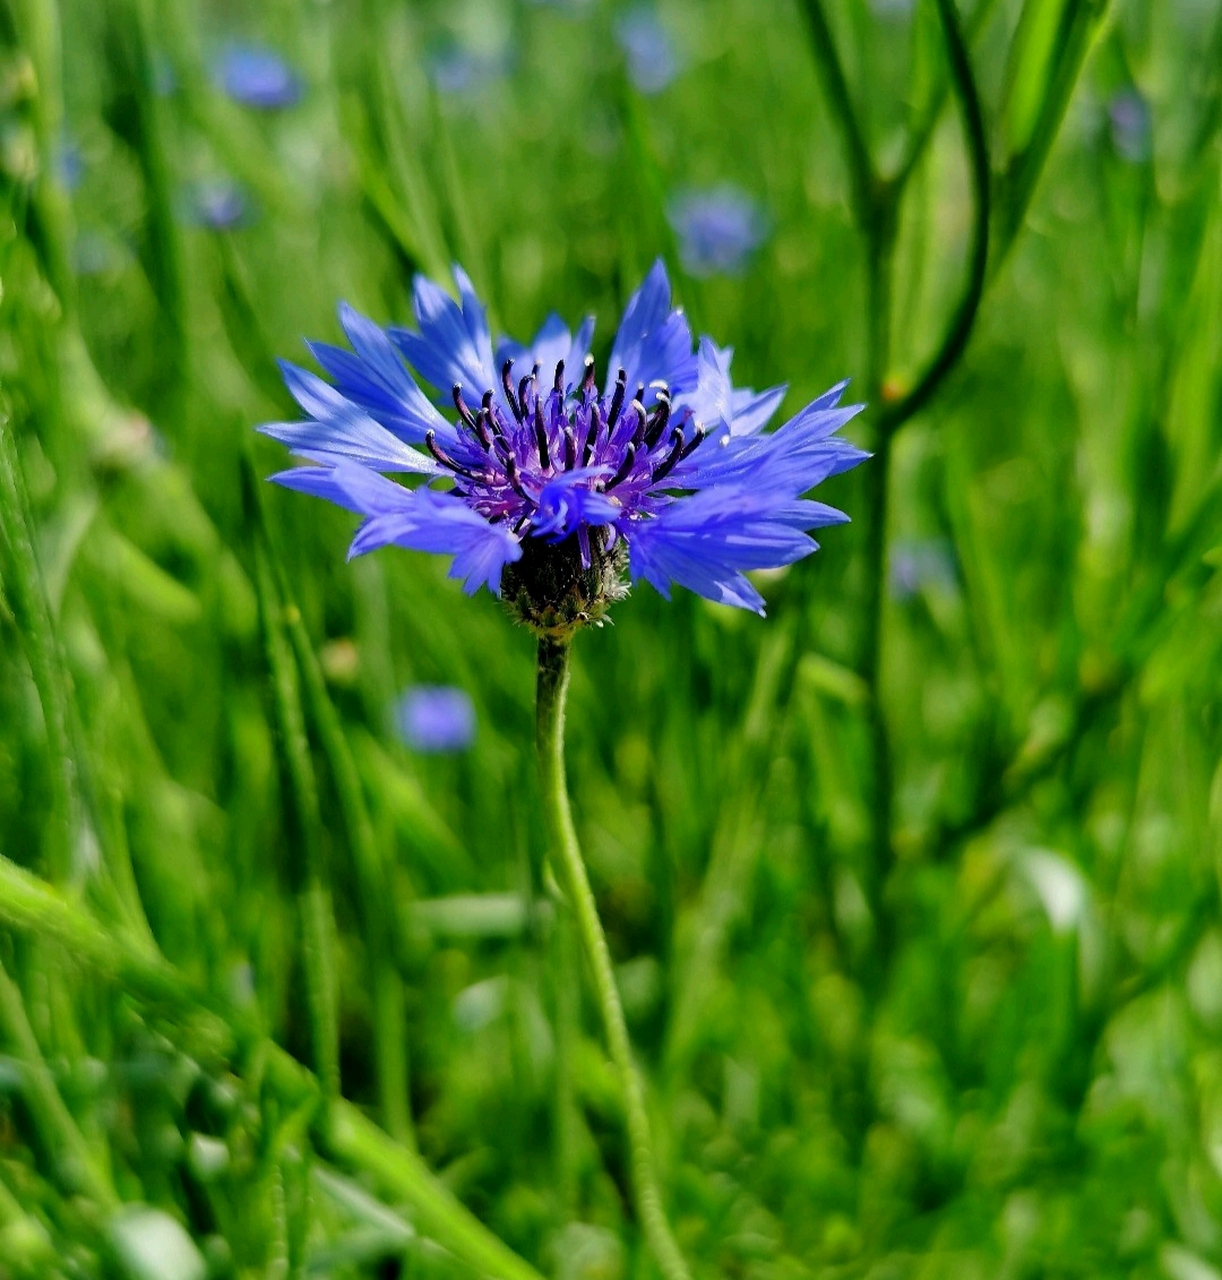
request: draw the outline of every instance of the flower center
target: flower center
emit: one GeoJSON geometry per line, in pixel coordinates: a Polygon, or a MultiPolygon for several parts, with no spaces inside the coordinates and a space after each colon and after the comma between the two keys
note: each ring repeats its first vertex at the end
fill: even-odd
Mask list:
{"type": "Polygon", "coordinates": [[[564,360],[557,363],[550,387],[540,385],[538,364],[514,385],[512,360],[503,363],[500,397],[490,388],[475,411],[466,402],[458,384],[451,391],[459,420],[457,437],[444,448],[430,431],[424,441],[432,456],[455,476],[455,493],[490,521],[511,520],[517,533],[525,529],[546,504],[545,491],[559,479],[593,493],[603,494],[626,514],[633,513],[645,493],[656,488],[705,438],[704,430],[696,425],[689,436],[684,427],[692,415],[686,409],[675,414],[669,387],[660,381],[649,386],[655,404],[645,409],[646,387],[641,383],[629,400],[626,370],[620,369],[612,391],[600,397],[597,392],[593,357],[586,356],[581,382],[567,386],[564,360]]]}

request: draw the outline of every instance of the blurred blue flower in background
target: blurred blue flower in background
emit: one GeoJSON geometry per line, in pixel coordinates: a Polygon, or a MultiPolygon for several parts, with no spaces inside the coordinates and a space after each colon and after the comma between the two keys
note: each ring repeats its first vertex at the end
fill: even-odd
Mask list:
{"type": "Polygon", "coordinates": [[[415,751],[426,753],[450,753],[464,750],[473,742],[476,728],[476,717],[471,699],[462,689],[449,686],[419,685],[409,688],[402,696],[395,707],[395,728],[402,740],[415,751]]]}
{"type": "Polygon", "coordinates": [[[1150,158],[1152,149],[1152,123],[1150,107],[1144,96],[1135,88],[1128,88],[1114,95],[1109,103],[1108,110],[1113,146],[1121,159],[1134,164],[1145,162],[1150,158]]]}
{"type": "Polygon", "coordinates": [[[625,55],[630,79],[639,92],[649,95],[655,94],[666,88],[676,77],[680,69],[680,62],[672,39],[654,11],[646,6],[637,6],[624,14],[616,21],[616,37],[625,55]]]}
{"type": "Polygon", "coordinates": [[[54,149],[53,160],[54,171],[60,183],[66,191],[73,192],[77,190],[84,176],[85,164],[84,157],[78,142],[67,136],[61,136],[54,149]]]}
{"type": "Polygon", "coordinates": [[[227,178],[205,179],[189,185],[184,189],[184,220],[192,224],[217,231],[231,230],[250,221],[250,205],[243,188],[234,180],[227,178]]]}
{"type": "Polygon", "coordinates": [[[177,92],[178,84],[178,78],[173,64],[165,52],[157,51],[152,55],[152,76],[154,93],[160,98],[169,98],[177,92]]]}
{"type": "Polygon", "coordinates": [[[575,334],[553,313],[528,347],[504,338],[494,351],[483,307],[464,271],[453,269],[461,306],[433,281],[417,276],[413,300],[418,329],[383,328],[342,304],[339,320],[352,349],[311,342],[310,350],[334,383],[282,361],[284,379],[306,420],[265,424],[259,429],[311,464],[272,477],[283,486],[323,498],[365,517],[350,547],[350,557],[390,545],[454,556],[451,572],[470,594],[484,586],[509,601],[519,620],[548,635],[601,619],[609,604],[623,595],[622,575],[648,580],[666,599],[676,583],[714,601],[764,613],[764,600],[743,571],[788,565],[818,549],[807,530],[848,520],[842,512],[801,495],[868,456],[836,434],[863,406],[841,406],[842,381],[773,433],[762,432],[784,397],[783,385],[759,394],[730,383],[731,350],[693,336],[683,311],[672,307],[670,283],[659,259],[625,307],[601,395],[590,347],[594,320],[588,317],[575,334]],[[454,407],[455,419],[444,417],[409,374],[405,360],[454,407]],[[426,478],[416,489],[388,478],[387,472],[426,478]]]}
{"type": "Polygon", "coordinates": [[[898,600],[909,600],[929,588],[945,590],[955,588],[958,578],[953,547],[947,539],[901,540],[896,543],[889,553],[889,584],[892,596],[898,600]]]}
{"type": "Polygon", "coordinates": [[[265,110],[279,109],[294,105],[301,97],[302,85],[299,77],[283,58],[272,49],[260,45],[234,43],[225,47],[217,61],[216,72],[219,85],[229,97],[242,105],[265,110]]]}
{"type": "Polygon", "coordinates": [[[668,217],[680,241],[680,254],[685,268],[693,275],[736,274],[742,270],[751,254],[761,243],[766,233],[766,219],[759,204],[747,193],[727,183],[706,191],[681,192],[668,207],[668,217]]]}
{"type": "Polygon", "coordinates": [[[433,82],[439,92],[449,95],[466,95],[485,88],[494,80],[504,75],[509,70],[510,56],[507,48],[491,51],[480,51],[462,42],[452,40],[436,45],[425,59],[433,82]]]}

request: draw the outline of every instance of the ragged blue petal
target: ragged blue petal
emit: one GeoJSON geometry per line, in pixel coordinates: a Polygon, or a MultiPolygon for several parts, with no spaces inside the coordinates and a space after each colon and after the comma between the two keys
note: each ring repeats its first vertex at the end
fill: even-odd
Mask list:
{"type": "Polygon", "coordinates": [[[502,523],[492,524],[464,504],[459,498],[425,489],[405,491],[409,499],[401,508],[374,515],[360,527],[349,549],[350,558],[388,545],[454,556],[449,576],[463,579],[464,589],[469,595],[485,585],[495,594],[499,594],[503,566],[520,558],[522,554],[520,542],[502,523]]]}
{"type": "Polygon", "coordinates": [[[646,385],[646,405],[653,404],[654,396],[649,384],[656,381],[666,383],[674,396],[695,389],[697,381],[697,361],[693,351],[691,330],[682,311],[671,309],[671,290],[664,263],[658,259],[637,291],[629,299],[612,350],[607,379],[610,389],[621,367],[627,372],[627,386],[646,385]]]}
{"type": "Polygon", "coordinates": [[[431,429],[445,442],[455,435],[453,426],[443,417],[415,383],[383,330],[346,304],[341,304],[339,311],[341,324],[352,347],[352,352],[326,343],[307,343],[322,368],[335,380],[335,390],[367,412],[369,416],[408,443],[420,444],[431,429]]]}
{"type": "Polygon", "coordinates": [[[453,271],[462,301],[461,307],[440,287],[422,275],[414,280],[413,302],[419,333],[398,326],[388,329],[389,338],[423,379],[446,396],[456,383],[470,403],[478,403],[485,391],[498,385],[499,375],[494,367],[490,336],[484,312],[468,277],[457,266],[453,271]]]}
{"type": "Polygon", "coordinates": [[[731,488],[698,493],[670,504],[657,516],[620,524],[630,550],[630,571],[634,580],[645,578],[666,597],[673,582],[710,599],[763,613],[763,602],[757,591],[742,575],[745,570],[781,567],[812,553],[818,545],[801,530],[823,521],[827,509],[816,503],[798,505],[781,494],[761,492],[747,488],[731,488]]]}
{"type": "Polygon", "coordinates": [[[345,458],[385,471],[437,474],[440,469],[432,458],[411,447],[397,436],[375,421],[362,409],[314,374],[283,361],[281,367],[286,385],[296,401],[309,416],[310,420],[294,423],[270,423],[257,428],[263,433],[282,442],[297,454],[336,459],[345,458]]]}

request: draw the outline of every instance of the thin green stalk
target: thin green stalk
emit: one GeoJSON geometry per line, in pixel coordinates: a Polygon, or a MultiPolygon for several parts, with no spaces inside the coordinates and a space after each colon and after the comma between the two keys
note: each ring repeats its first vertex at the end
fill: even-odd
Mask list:
{"type": "Polygon", "coordinates": [[[564,760],[564,722],[569,673],[569,642],[542,637],[538,646],[536,743],[543,808],[550,848],[562,889],[567,897],[591,971],[611,1058],[620,1077],[629,1139],[635,1203],[649,1247],[667,1280],[689,1280],[689,1273],[666,1219],[656,1175],[653,1148],[642,1081],[635,1065],[610,954],[576,836],[567,790],[564,760]]]}
{"type": "Polygon", "coordinates": [[[285,810],[293,891],[298,901],[302,934],[302,956],[315,1066],[329,1094],[338,1094],[340,1088],[337,989],[334,967],[334,928],[329,895],[323,871],[320,838],[321,823],[316,784],[294,665],[283,635],[283,610],[274,586],[266,549],[260,538],[255,549],[255,580],[272,692],[286,804],[285,810]]]}
{"type": "Polygon", "coordinates": [[[364,921],[374,1009],[374,1047],[381,1113],[387,1128],[396,1140],[415,1145],[409,1104],[409,1072],[402,982],[393,960],[392,898],[384,864],[375,839],[359,777],[343,727],[325,685],[324,677],[298,609],[291,605],[286,610],[286,626],[302,677],[307,705],[323,752],[328,760],[355,865],[364,921]]]}
{"type": "Polygon", "coordinates": [[[44,1058],[28,1018],[20,990],[4,968],[0,965],[0,1020],[22,1064],[30,1110],[46,1144],[71,1189],[82,1191],[105,1208],[114,1208],[119,1202],[108,1175],[89,1147],[63,1100],[44,1058]]]}
{"type": "Polygon", "coordinates": [[[853,209],[857,221],[864,227],[872,220],[876,199],[877,178],[867,145],[855,111],[846,77],[821,0],[801,0],[811,32],[813,52],[836,127],[840,131],[851,182],[853,209]]]}
{"type": "Polygon", "coordinates": [[[1055,139],[1093,38],[1106,14],[1109,0],[1069,0],[1062,13],[1054,45],[1057,51],[1055,65],[1044,87],[1044,93],[1030,138],[1018,153],[1012,156],[998,183],[1000,197],[991,273],[996,274],[1017,238],[1055,139]]]}
{"type": "Polygon", "coordinates": [[[972,182],[973,220],[968,279],[937,352],[912,389],[901,399],[883,408],[879,428],[884,435],[892,434],[928,402],[944,379],[957,364],[968,343],[984,291],[989,254],[990,199],[991,169],[981,104],[966,45],[952,0],[935,0],[946,43],[952,86],[960,107],[968,149],[972,182]]]}

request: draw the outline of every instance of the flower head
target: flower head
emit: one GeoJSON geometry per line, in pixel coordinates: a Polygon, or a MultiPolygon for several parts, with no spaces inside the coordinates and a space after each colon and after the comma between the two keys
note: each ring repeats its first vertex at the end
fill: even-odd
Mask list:
{"type": "Polygon", "coordinates": [[[332,382],[283,362],[284,378],[306,419],[259,428],[311,463],[273,476],[281,485],[328,499],[364,517],[349,555],[391,545],[452,555],[452,572],[471,594],[482,585],[503,596],[518,618],[541,634],[561,636],[600,617],[625,592],[623,577],[648,580],[666,599],[675,582],[715,601],[763,612],[764,601],[743,571],[788,565],[817,549],[806,530],[847,520],[843,513],[801,495],[868,456],[836,434],[863,406],[841,406],[842,382],[771,434],[762,432],[783,398],[784,386],[759,393],[730,384],[731,350],[692,335],[683,311],[672,309],[669,281],[659,260],[627,304],[610,354],[609,373],[601,389],[590,347],[594,321],[588,318],[574,334],[553,314],[528,346],[502,339],[494,354],[485,314],[465,273],[454,268],[460,304],[430,280],[418,276],[413,296],[418,329],[382,328],[343,304],[339,318],[352,350],[316,342],[309,347],[332,382]],[[407,365],[453,404],[453,415],[443,414],[408,371],[407,365]],[[387,473],[423,478],[415,488],[388,478],[387,473]]]}
{"type": "Polygon", "coordinates": [[[445,753],[461,751],[470,745],[475,735],[475,712],[470,698],[463,690],[448,686],[419,685],[407,690],[396,705],[395,716],[396,727],[404,742],[414,750],[426,753],[445,753]]]}
{"type": "Polygon", "coordinates": [[[228,96],[240,104],[258,109],[271,110],[292,106],[300,99],[302,88],[299,77],[275,50],[258,45],[246,44],[231,44],[224,49],[217,63],[217,77],[221,87],[228,96]]]}
{"type": "Polygon", "coordinates": [[[680,62],[671,37],[653,10],[644,4],[627,11],[616,23],[616,37],[625,55],[629,77],[638,91],[647,95],[657,94],[670,85],[679,73],[680,62]]]}
{"type": "Polygon", "coordinates": [[[765,217],[756,201],[735,186],[723,185],[706,191],[688,191],[679,195],[669,206],[669,218],[680,240],[680,250],[684,266],[694,275],[735,274],[744,267],[748,258],[764,238],[766,227],[765,217]]]}
{"type": "Polygon", "coordinates": [[[228,177],[197,182],[184,189],[184,219],[190,223],[216,231],[232,230],[247,221],[250,210],[245,192],[241,186],[228,177]]]}
{"type": "Polygon", "coordinates": [[[1138,164],[1150,159],[1152,141],[1151,112],[1147,100],[1135,87],[1118,92],[1107,105],[1113,145],[1119,157],[1130,164],[1138,164]]]}

